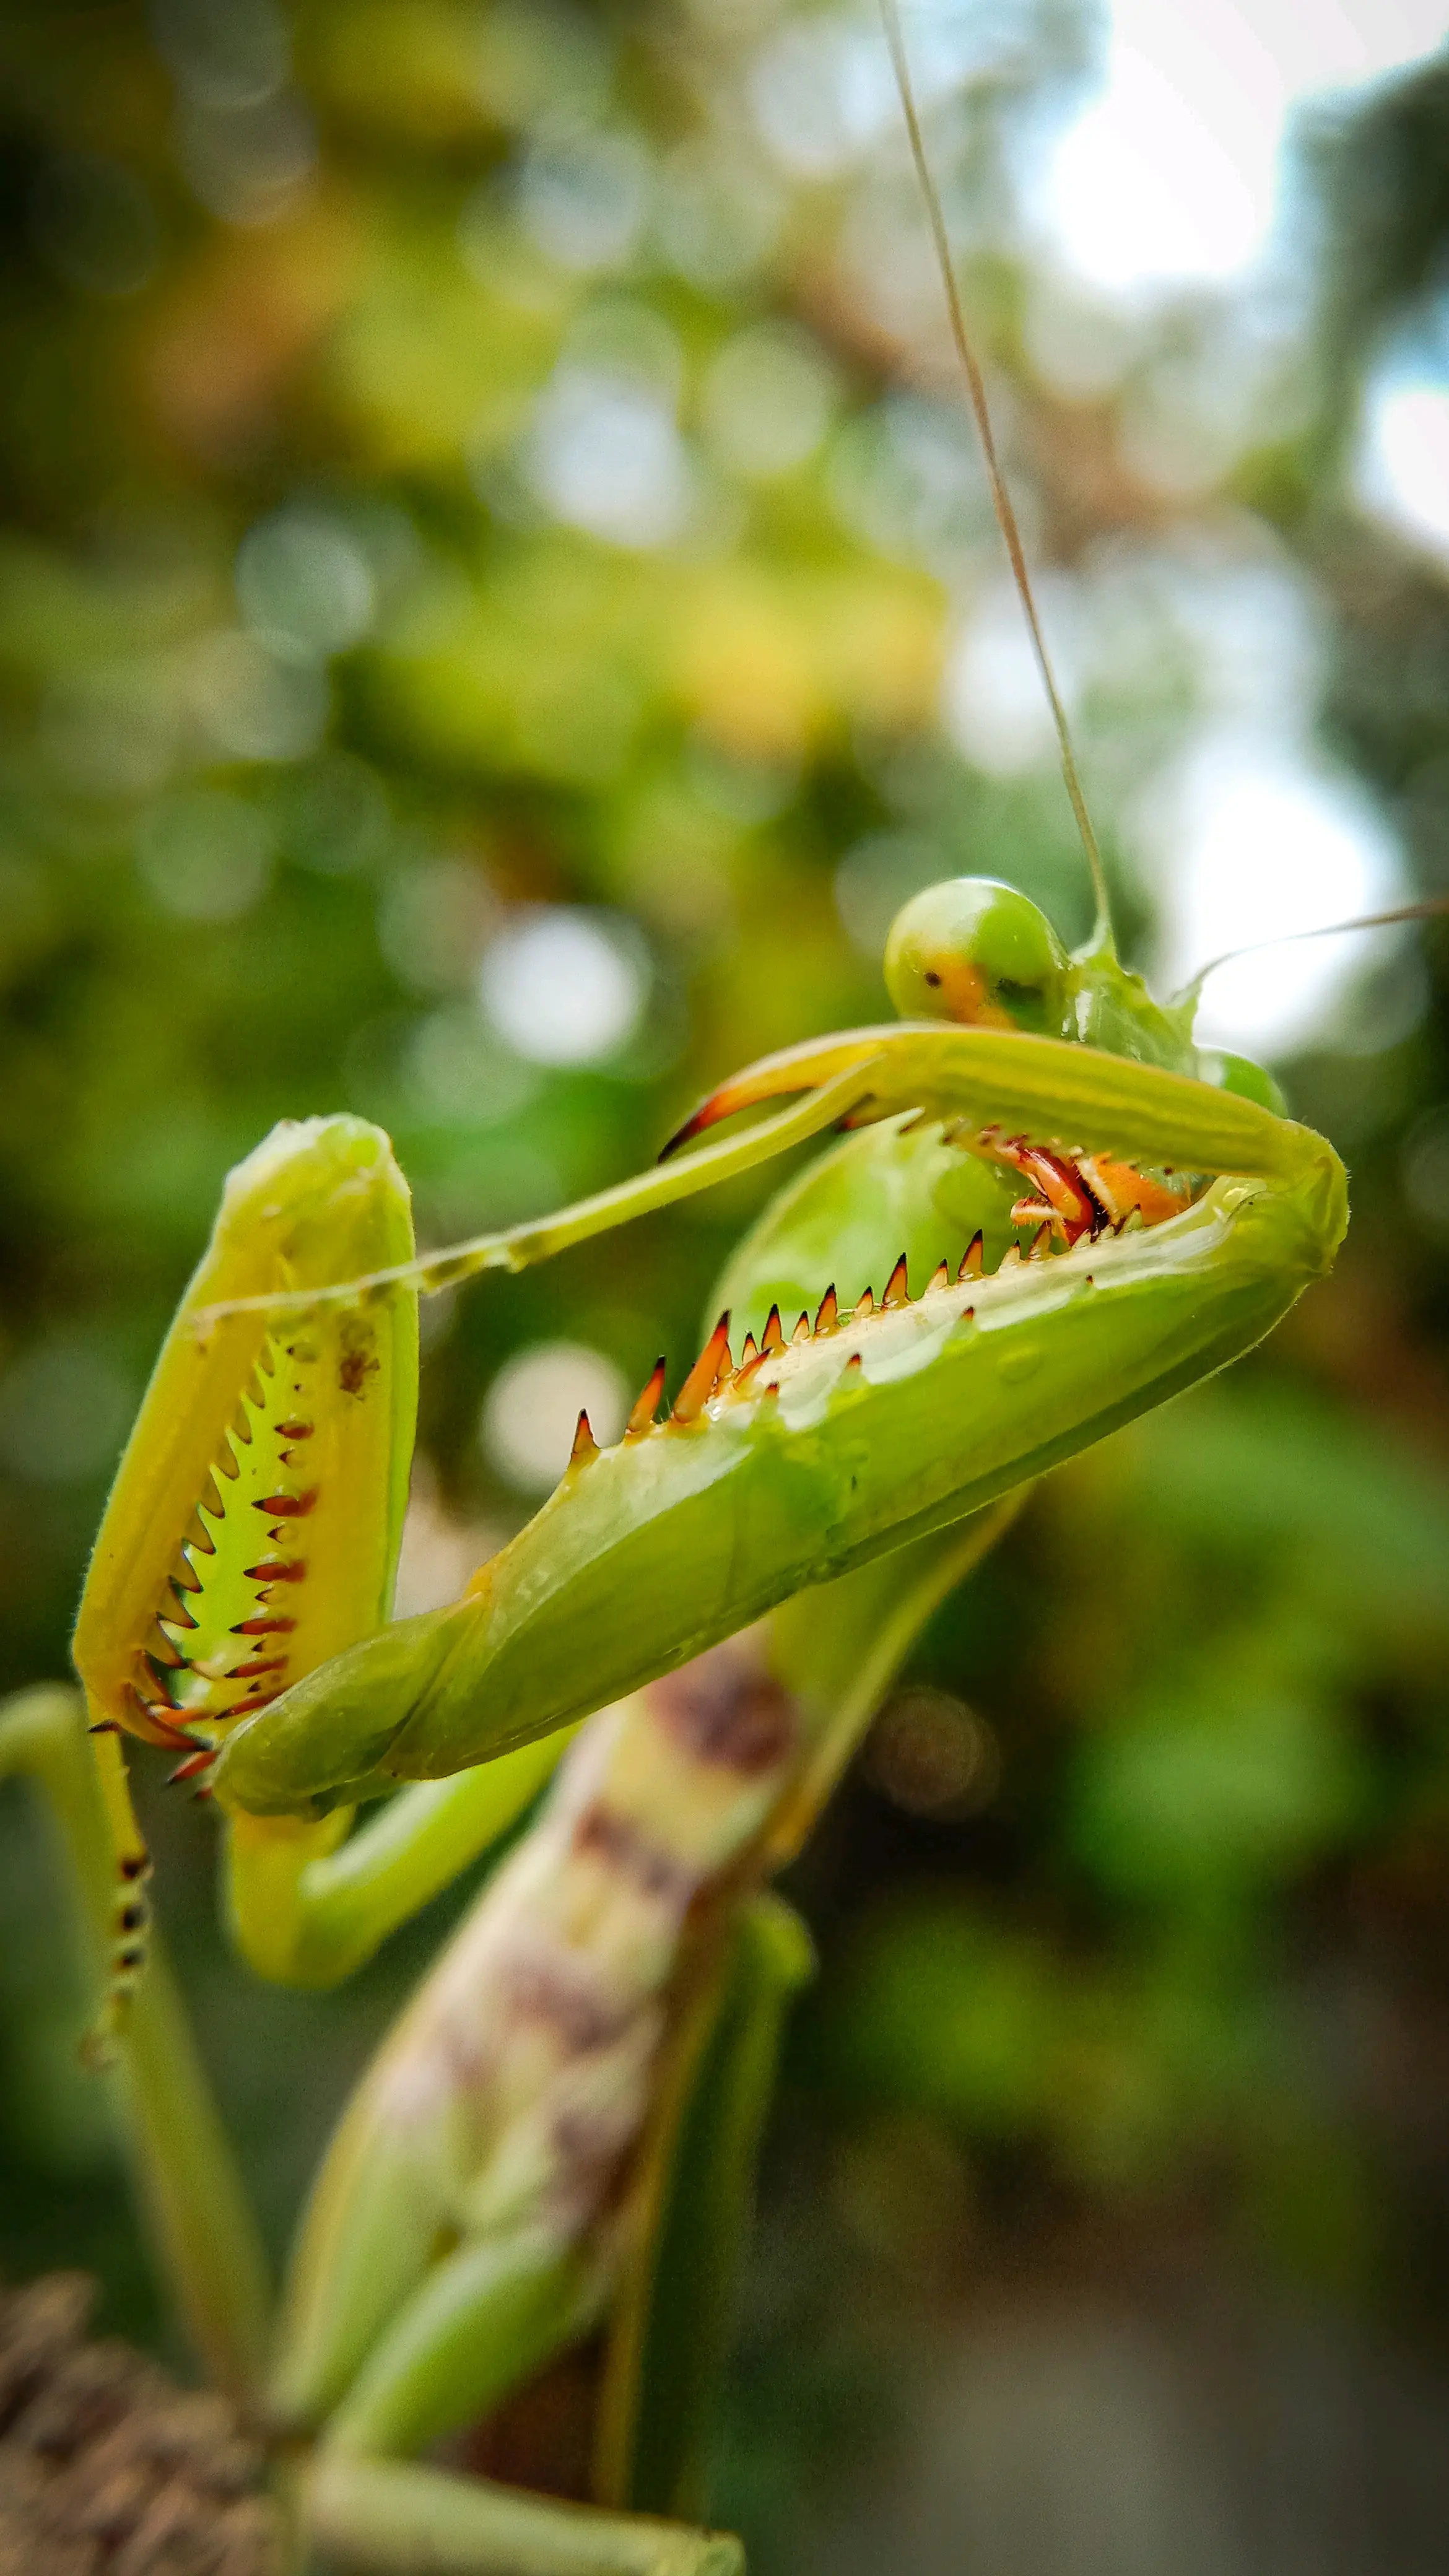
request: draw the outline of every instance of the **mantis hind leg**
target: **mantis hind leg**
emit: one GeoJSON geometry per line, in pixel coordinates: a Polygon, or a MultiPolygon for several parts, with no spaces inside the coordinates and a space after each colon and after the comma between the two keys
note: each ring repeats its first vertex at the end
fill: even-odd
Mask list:
{"type": "Polygon", "coordinates": [[[191,2341],[214,2383],[241,2397],[254,2389],[261,2368],[268,2304],[263,2258],[222,2125],[162,1948],[153,1934],[143,1977],[137,1960],[119,1994],[114,1983],[117,1943],[140,1950],[140,1926],[118,1934],[116,1917],[143,1874],[119,1875],[117,1855],[145,1858],[113,1739],[87,1740],[84,1701],[72,1688],[42,1687],[20,1694],[0,1708],[0,1778],[23,1777],[40,1789],[63,1837],[98,1984],[107,1998],[98,2028],[108,2034],[103,2077],[113,2088],[122,2136],[161,2265],[191,2341]]]}
{"type": "MultiPolygon", "coordinates": [[[[621,2227],[626,2255],[619,2276],[608,2248],[573,2240],[539,2217],[460,2246],[431,2265],[370,2343],[339,2403],[333,2399],[295,2497],[302,2534],[330,2566],[391,2568],[403,2558],[469,2576],[536,2570],[539,2576],[732,2576],[743,2564],[736,2542],[628,2509],[692,2517],[700,2501],[701,2444],[727,2324],[730,2291],[785,2009],[811,1962],[808,1936],[778,1899],[761,1896],[708,1933],[664,2068],[621,2227]],[[481,2421],[595,2326],[607,2305],[612,2321],[599,2399],[593,2509],[394,2465],[463,2426],[481,2421]]],[[[405,2236],[414,2189],[404,2162],[376,2174],[370,2225],[359,2203],[352,2208],[360,2246],[384,2262],[388,2244],[405,2236]]],[[[299,2376],[322,2386],[304,2348],[273,2382],[273,2400],[284,2419],[299,2376]]]]}
{"type": "Polygon", "coordinates": [[[750,2223],[757,2163],[790,2004],[814,1970],[814,1949],[804,1923],[782,1899],[766,1892],[743,1909],[693,2010],[684,2016],[641,2156],[638,2195],[646,2222],[614,2303],[598,2411],[592,2490],[604,2502],[671,2514],[698,2515],[704,2504],[708,2440],[727,2346],[741,2247],[750,2223]]]}
{"type": "Polygon", "coordinates": [[[743,2550],[733,2537],[654,2516],[698,2510],[702,2436],[714,2391],[735,2265],[786,2007],[812,1964],[808,1936],[788,1907],[768,1895],[749,1904],[731,1929],[682,2024],[641,2162],[636,2198],[637,2249],[616,2295],[602,2390],[594,2486],[606,2504],[584,2507],[377,2456],[381,2452],[415,2451],[446,2428],[487,2411],[589,2324],[597,2301],[581,2261],[538,2239],[460,2247],[409,2302],[337,2413],[298,2487],[301,2535],[331,2566],[388,2576],[401,2563],[425,2564],[437,2576],[743,2576],[743,2550]]]}
{"type": "Polygon", "coordinates": [[[329,2567],[394,2576],[399,2566],[426,2566],[433,2576],[742,2576],[743,2553],[729,2537],[538,2496],[392,2457],[423,2448],[448,2429],[483,2415],[591,2323],[598,2302],[584,2265],[534,2230],[508,2240],[462,2246],[436,2269],[400,2313],[297,2477],[292,2505],[302,2545],[329,2567]]]}

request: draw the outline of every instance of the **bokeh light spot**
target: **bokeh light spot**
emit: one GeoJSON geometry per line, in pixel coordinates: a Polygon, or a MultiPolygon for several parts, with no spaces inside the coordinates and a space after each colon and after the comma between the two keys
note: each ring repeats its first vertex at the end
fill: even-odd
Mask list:
{"type": "Polygon", "coordinates": [[[562,1340],[534,1344],[514,1354],[499,1372],[486,1398],[480,1422],[480,1440],[489,1462],[505,1480],[523,1493],[536,1494],[552,1490],[568,1463],[580,1410],[587,1410],[595,1438],[601,1447],[618,1440],[626,1415],[630,1394],[620,1371],[606,1356],[584,1344],[562,1340]]]}
{"type": "Polygon", "coordinates": [[[907,1813],[949,1821],[980,1811],[994,1796],[1000,1777],[1000,1753],[991,1727],[959,1698],[934,1688],[914,1687],[897,1692],[877,1718],[868,1739],[865,1767],[872,1784],[907,1813]]]}
{"type": "MultiPolygon", "coordinates": [[[[1405,894],[1400,851],[1389,829],[1353,784],[1290,754],[1208,739],[1183,765],[1164,813],[1163,888],[1169,925],[1165,980],[1179,985],[1212,958],[1246,944],[1347,919],[1392,905],[1405,894]]],[[[1282,1057],[1328,1030],[1345,990],[1403,937],[1393,930],[1263,949],[1223,967],[1206,985],[1196,1029],[1202,1042],[1282,1057]]]]}
{"type": "Polygon", "coordinates": [[[366,557],[341,525],[323,513],[289,508],[258,522],[243,540],[237,558],[236,591],[244,622],[257,636],[285,652],[324,656],[356,644],[371,626],[374,608],[374,583],[366,557]]]}
{"type": "Polygon", "coordinates": [[[514,1051],[504,1052],[473,1011],[461,1006],[429,1014],[417,1024],[406,1058],[410,1095],[418,1108],[432,1117],[468,1128],[486,1127],[514,1118],[535,1098],[540,1078],[514,1051]]]}
{"type": "Polygon", "coordinates": [[[718,354],[709,371],[704,388],[704,426],[710,448],[723,467],[748,477],[762,479],[786,473],[805,463],[817,451],[829,424],[837,393],[835,373],[809,335],[793,326],[766,322],[735,335],[718,354]]]}
{"type": "Polygon", "coordinates": [[[43,165],[32,190],[30,214],[32,232],[43,255],[61,277],[85,293],[113,299],[129,296],[144,288],[156,271],[160,248],[159,226],[150,194],[140,176],[120,162],[92,155],[62,154],[43,165]]]}
{"type": "Polygon", "coordinates": [[[693,482],[690,461],[667,398],[651,386],[601,368],[566,365],[559,370],[538,404],[527,459],[529,478],[539,499],[560,519],[617,546],[645,551],[668,543],[682,533],[692,510],[693,482]]]}
{"type": "Polygon", "coordinates": [[[1428,1235],[1437,1242],[1449,1244],[1449,1103],[1442,1103],[1424,1112],[1411,1128],[1403,1146],[1401,1167],[1404,1191],[1414,1215],[1428,1235]]]}
{"type": "Polygon", "coordinates": [[[390,966],[403,984],[421,993],[458,991],[471,985],[485,940],[497,923],[498,905],[484,870],[463,856],[419,859],[390,876],[381,892],[378,917],[379,942],[390,966]]]}
{"type": "Polygon", "coordinates": [[[301,864],[321,875],[340,876],[367,868],[382,856],[390,838],[391,818],[386,790],[376,772],[356,755],[335,749],[322,755],[312,766],[291,775],[281,801],[290,854],[301,864]]]}
{"type": "Polygon", "coordinates": [[[256,105],[274,94],[284,84],[290,70],[291,50],[287,17],[274,0],[151,0],[149,15],[154,41],[182,91],[209,107],[234,110],[256,105]]]}
{"type": "Polygon", "coordinates": [[[291,761],[316,749],[328,721],[330,699],[325,673],[294,656],[283,659],[256,638],[237,630],[222,630],[199,639],[191,651],[188,676],[191,702],[217,750],[236,758],[263,761],[291,761]]]}
{"type": "MultiPolygon", "coordinates": [[[[1056,755],[1053,720],[1018,598],[1008,582],[995,582],[981,595],[966,618],[948,657],[942,691],[943,715],[951,738],[974,767],[993,777],[1010,778],[1029,772],[1056,755]]],[[[1034,586],[1059,688],[1070,713],[1074,709],[1078,684],[1078,637],[1081,621],[1076,589],[1069,575],[1036,575],[1034,586]]]]}
{"type": "Polygon", "coordinates": [[[186,726],[181,694],[172,674],[146,656],[58,672],[45,691],[38,712],[38,740],[48,768],[66,789],[103,799],[113,795],[141,795],[159,788],[178,762],[186,726]]]}
{"type": "Polygon", "coordinates": [[[557,906],[529,909],[506,925],[486,946],[479,971],[479,1000],[492,1026],[523,1058],[560,1066],[582,1065],[606,1059],[624,1046],[639,1024],[646,998],[644,962],[636,933],[623,917],[583,908],[557,906]]]}
{"type": "Polygon", "coordinates": [[[846,853],[835,872],[834,892],[839,915],[853,945],[873,964],[879,966],[891,924],[903,904],[950,872],[939,844],[923,836],[902,832],[871,834],[846,853]]]}
{"type": "Polygon", "coordinates": [[[450,1511],[440,1489],[437,1474],[426,1452],[419,1450],[414,1456],[411,1485],[400,1550],[392,1616],[404,1619],[444,1607],[459,1598],[473,1572],[498,1550],[506,1534],[487,1521],[460,1518],[450,1511]]]}
{"type": "Polygon", "coordinates": [[[892,101],[889,63],[873,29],[845,24],[842,18],[823,13],[788,24],[771,36],[756,59],[751,78],[751,99],[760,135],[779,164],[792,173],[814,179],[831,177],[846,166],[880,125],[892,101]]]}
{"type": "Polygon", "coordinates": [[[197,201],[224,222],[247,229],[269,225],[287,212],[314,172],[317,155],[316,132],[308,106],[295,92],[285,92],[248,105],[220,107],[183,97],[178,114],[178,154],[197,201]]]}
{"type": "Polygon", "coordinates": [[[697,140],[682,145],[665,166],[654,228],[664,257],[677,274],[707,292],[738,286],[764,258],[774,243],[783,215],[782,193],[763,168],[748,161],[740,147],[726,153],[697,140]]]}
{"type": "Polygon", "coordinates": [[[1396,372],[1376,382],[1369,391],[1355,477],[1357,496],[1370,513],[1449,569],[1449,383],[1413,379],[1396,372]]]}
{"type": "Polygon", "coordinates": [[[1043,207],[1057,253],[1070,268],[1107,291],[1135,297],[1161,290],[1230,284],[1255,266],[1267,246],[1274,217],[1284,128],[1298,99],[1371,79],[1441,44],[1445,25],[1439,0],[1405,0],[1374,10],[1320,0],[1314,5],[1266,9],[1251,0],[1114,0],[1105,84],[1058,142],[1047,177],[1043,207]]]}
{"type": "Polygon", "coordinates": [[[650,158],[638,138],[624,131],[582,131],[547,137],[531,150],[519,178],[518,205],[523,226],[537,247],[559,266],[579,274],[597,274],[623,265],[637,242],[648,210],[651,176],[650,158]]]}
{"type": "Polygon", "coordinates": [[[501,125],[563,120],[580,125],[604,112],[612,79],[612,41],[597,20],[566,0],[498,0],[468,24],[475,48],[478,100],[501,125]]]}
{"type": "Polygon", "coordinates": [[[270,823],[255,805],[222,789],[195,789],[172,797],[147,816],[137,842],[137,866],[143,881],[159,905],[179,918],[202,923],[235,920],[253,908],[266,889],[274,859],[274,836],[270,823]]]}
{"type": "Polygon", "coordinates": [[[1271,213],[1279,101],[1247,98],[1232,137],[1214,130],[1199,99],[1136,50],[1117,48],[1106,88],[1065,138],[1055,157],[1047,203],[1067,261],[1093,283],[1111,289],[1226,281],[1251,263],[1262,249],[1271,213]]]}

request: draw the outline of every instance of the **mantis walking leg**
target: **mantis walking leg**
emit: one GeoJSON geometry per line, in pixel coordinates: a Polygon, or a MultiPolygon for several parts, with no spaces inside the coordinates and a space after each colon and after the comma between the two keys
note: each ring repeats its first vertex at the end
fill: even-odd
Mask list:
{"type": "MultiPolygon", "coordinates": [[[[655,2514],[696,2517],[701,2506],[700,2437],[713,2395],[735,2252],[749,2197],[760,2132],[773,2085],[782,2018],[811,1961],[808,1938],[789,1909],[768,1897],[747,1908],[734,1930],[722,1974],[710,1979],[681,2034],[665,2099],[656,2104],[656,2152],[644,2159],[649,2206],[631,2282],[617,2302],[601,2398],[595,2489],[615,2510],[591,2509],[355,2453],[347,2438],[327,2443],[306,2473],[301,2500],[303,2529],[343,2569],[390,2571],[413,2555],[451,2576],[740,2576],[744,2554],[733,2538],[654,2519],[655,2514]]],[[[498,2321],[482,2304],[474,2322],[485,2335],[498,2321]]]]}
{"type": "MultiPolygon", "coordinates": [[[[653,2090],[650,2137],[625,2229],[633,2248],[619,2293],[601,2404],[599,2496],[621,2510],[596,2510],[398,2465],[391,2454],[415,2452],[448,2426],[480,2415],[598,2317],[612,2266],[599,2246],[560,2238],[546,2211],[507,2234],[464,2244],[430,2271],[373,2344],[298,2480],[297,2506],[303,2532],[339,2568],[389,2568],[412,2557],[469,2576],[522,2569],[557,2576],[733,2576],[743,2563],[737,2542],[621,2509],[644,2502],[671,2513],[697,2512],[696,2455],[703,2407],[712,2391],[726,2285],[745,2210],[785,2009],[809,1962],[809,1942],[787,1909],[770,1898],[744,1908],[691,1999],[653,2090]]],[[[417,2227],[416,2123],[438,2118],[441,2105],[425,2098],[391,2145],[376,2129],[338,2140],[344,2168],[330,2183],[342,2196],[304,2238],[291,2368],[316,2380],[321,2336],[331,2344],[360,2261],[375,2294],[377,2250],[390,2242],[404,2264],[417,2227]]]]}
{"type": "Polygon", "coordinates": [[[399,2567],[427,2568],[430,2576],[743,2576],[744,2552],[731,2535],[694,2531],[675,2523],[548,2500],[418,2465],[328,2452],[308,2472],[303,2507],[303,2533],[329,2562],[353,2576],[395,2576],[399,2567]]]}
{"type": "MultiPolygon", "coordinates": [[[[165,1957],[154,1944],[148,1971],[131,2001],[124,2047],[107,2073],[138,2192],[193,2345],[215,2384],[241,2398],[256,2389],[264,2357],[267,2293],[263,2259],[238,2174],[165,1957]]],[[[63,1836],[99,1985],[104,1983],[114,1939],[114,1832],[86,1734],[83,1702],[75,1690],[43,1687],[18,1695],[0,1710],[0,1777],[27,1778],[43,1791],[63,1836]]]]}
{"type": "Polygon", "coordinates": [[[615,2302],[599,2405],[593,2491],[610,2504],[697,2518],[704,2508],[705,2452],[728,2335],[738,2255],[750,2213],[759,2147],[774,2086],[784,2021],[794,1996],[814,1970],[813,1946],[802,1922],[779,1898],[766,1895],[746,1906],[730,1929],[725,1957],[685,2018],[661,2081],[640,2160],[638,2245],[615,2302]]]}
{"type": "Polygon", "coordinates": [[[728,1932],[723,1953],[686,2012],[656,2096],[632,2219],[637,2246],[616,2304],[601,2399],[594,2492],[617,2510],[592,2509],[398,2464],[379,2451],[416,2448],[428,2430],[499,2395],[588,2319],[591,2298],[583,2265],[489,2246],[454,2255],[407,2307],[331,2423],[298,2486],[302,2530],[339,2568],[388,2570],[410,2559],[473,2576],[736,2576],[744,2560],[738,2542],[649,2514],[698,2515],[701,2433],[713,2394],[731,2279],[788,2001],[810,1968],[810,1942],[790,1910],[768,1897],[747,1906],[728,1932]]]}

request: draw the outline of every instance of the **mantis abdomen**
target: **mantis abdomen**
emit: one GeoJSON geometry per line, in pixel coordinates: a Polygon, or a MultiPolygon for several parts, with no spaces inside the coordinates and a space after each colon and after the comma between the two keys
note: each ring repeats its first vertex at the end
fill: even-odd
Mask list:
{"type": "Polygon", "coordinates": [[[376,2060],[333,2145],[298,2251],[277,2400],[288,2419],[314,2420],[342,2396],[358,2363],[443,2243],[484,2243],[565,2272],[575,2328],[606,2303],[623,2243],[620,2183],[650,2106],[688,1929],[717,1893],[746,1884],[769,1818],[809,1753],[809,1712],[766,1671],[757,1645],[745,1639],[597,1714],[570,1751],[529,1831],[486,1889],[376,2060]]]}

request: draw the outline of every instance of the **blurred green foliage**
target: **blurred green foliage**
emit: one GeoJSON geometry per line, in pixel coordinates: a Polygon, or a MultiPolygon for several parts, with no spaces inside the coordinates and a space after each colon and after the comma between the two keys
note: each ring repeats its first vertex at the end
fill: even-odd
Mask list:
{"type": "MultiPolygon", "coordinates": [[[[642,1164],[708,1080],[765,1047],[882,1011],[879,940],[902,896],[961,866],[1010,875],[1079,937],[1088,895],[1050,757],[997,758],[951,693],[960,633],[1000,573],[889,105],[839,150],[781,146],[768,83],[837,21],[784,6],[658,11],[536,0],[159,0],[0,6],[0,354],[9,395],[0,424],[0,1662],[6,1684],[60,1670],[86,1546],[143,1375],[230,1164],[276,1117],[352,1105],[395,1134],[430,1242],[534,1212],[642,1164]]],[[[1053,1479],[993,1567],[946,1614],[797,1877],[826,1965],[800,2024],[726,2443],[720,2511],[744,2515],[771,2566],[892,2372],[891,2318],[931,2319],[1002,2242],[1041,2250],[1070,2211],[1136,2244],[1190,2206],[1212,2237],[1431,2337],[1444,2308],[1449,1889],[1449,1149],[1442,939],[1353,981],[1284,1078],[1354,1164],[1355,1228],[1338,1273],[1258,1360],[1053,1479]]],[[[1127,933],[1145,959],[1175,890],[1133,847],[1134,799],[1200,729],[1223,686],[1203,656],[1201,601],[1273,583],[1311,624],[1317,663],[1292,720],[1374,793],[1426,885],[1443,884],[1449,805],[1449,602],[1442,575],[1353,512],[1344,475],[1366,372],[1443,272],[1449,93],[1436,66],[1320,118],[1300,158],[1305,291],[1289,332],[1293,402],[1239,402],[1235,435],[1207,467],[1145,467],[1141,419],[1253,374],[1229,298],[1186,297],[1132,325],[1114,378],[1085,393],[1054,373],[1029,225],[1032,124],[1068,100],[1095,41],[1089,20],[1043,0],[965,30],[932,94],[931,137],[1026,516],[1087,641],[1077,717],[1127,933]]],[[[638,1384],[661,1345],[686,1364],[705,1287],[760,1194],[743,1188],[432,1314],[422,1414],[430,1580],[517,1521],[527,1501],[479,1413],[505,1362],[562,1335],[638,1384]]],[[[75,2002],[47,1846],[18,1798],[0,1813],[3,2263],[95,2262],[120,2320],[156,2326],[106,2142],[71,2054],[75,2002]]],[[[210,1934],[210,1824],[190,1808],[156,1818],[161,1886],[226,2100],[278,2237],[336,2102],[459,1896],[336,2000],[250,1990],[210,1934]]]]}

